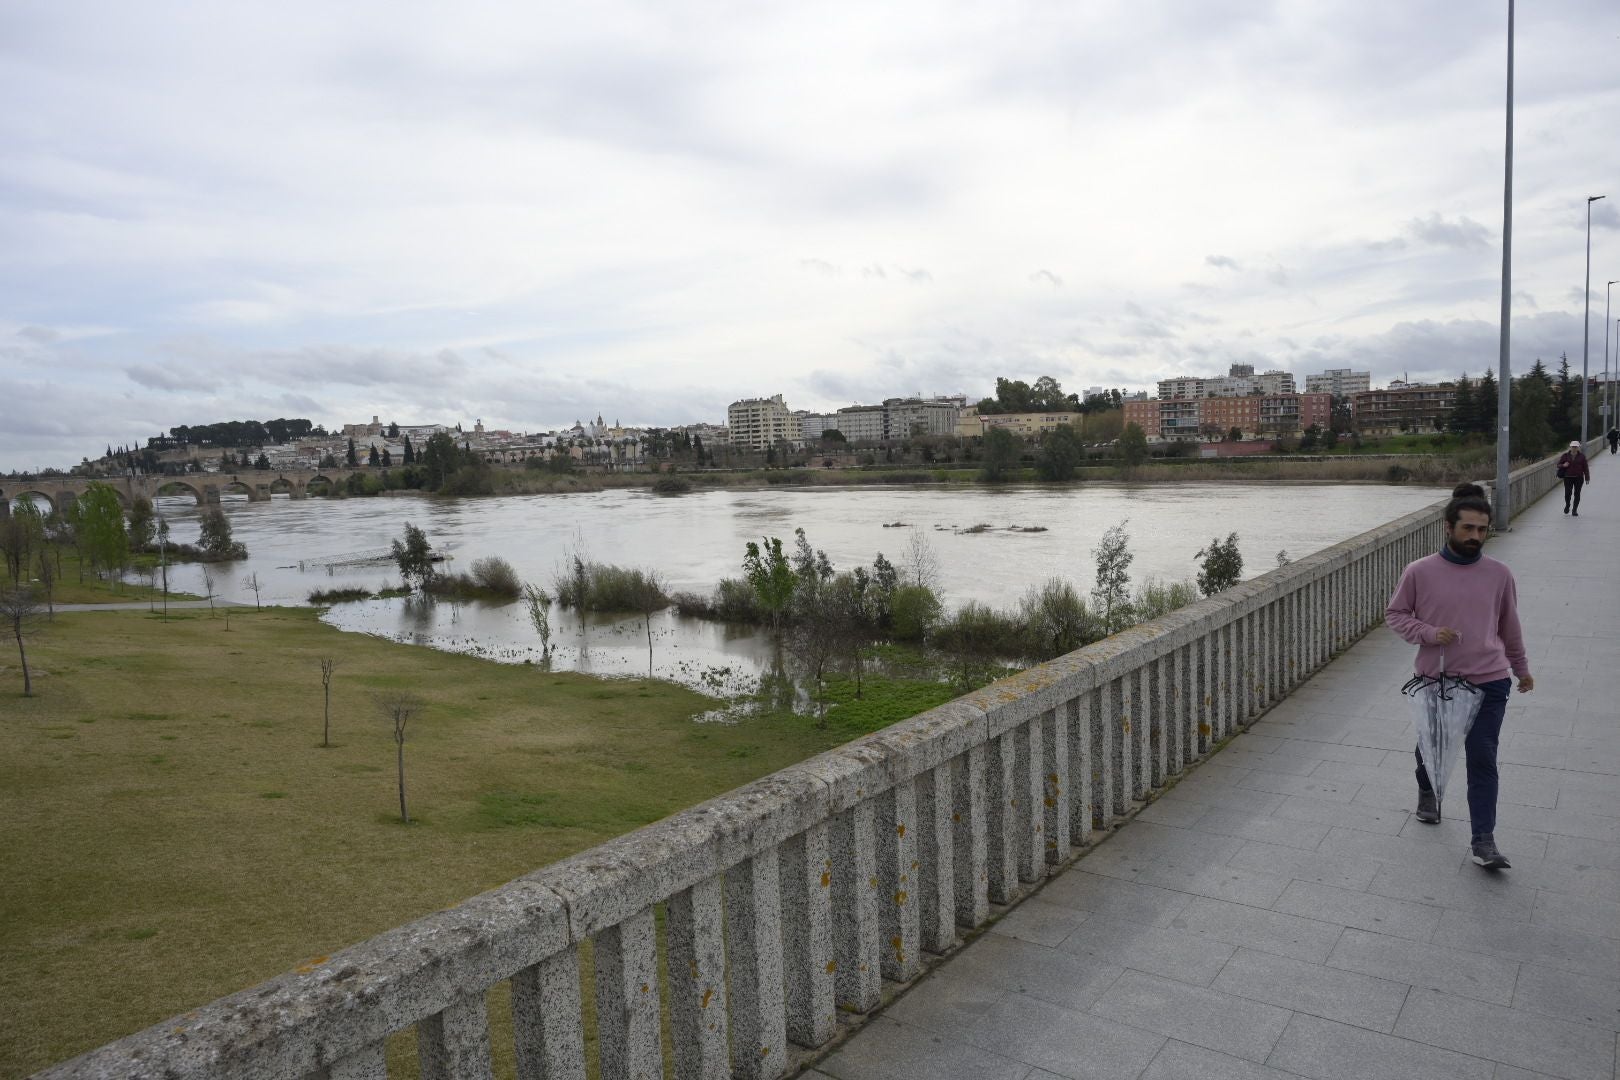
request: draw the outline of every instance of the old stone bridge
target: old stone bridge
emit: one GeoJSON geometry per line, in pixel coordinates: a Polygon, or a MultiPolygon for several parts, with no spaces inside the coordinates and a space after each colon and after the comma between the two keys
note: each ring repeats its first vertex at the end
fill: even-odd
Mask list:
{"type": "MultiPolygon", "coordinates": [[[[339,487],[352,474],[367,470],[341,468],[324,470],[265,470],[245,469],[231,473],[197,473],[178,476],[142,476],[107,478],[100,481],[113,489],[127,511],[137,497],[153,498],[159,495],[191,494],[199,505],[217,504],[223,494],[245,495],[249,501],[265,501],[278,494],[300,499],[329,487],[339,487]]],[[[85,493],[94,478],[76,477],[37,477],[33,478],[0,478],[0,518],[8,515],[13,500],[26,496],[58,508],[71,504],[85,493]]]]}

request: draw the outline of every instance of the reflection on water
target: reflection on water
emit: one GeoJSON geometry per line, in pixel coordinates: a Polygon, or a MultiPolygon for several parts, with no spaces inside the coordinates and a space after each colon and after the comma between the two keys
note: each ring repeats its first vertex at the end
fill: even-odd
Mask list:
{"type": "MultiPolygon", "coordinates": [[[[580,542],[594,561],[657,569],[671,589],[708,593],[720,578],[739,576],[744,544],[766,534],[790,540],[800,526],[840,569],[870,563],[879,552],[902,564],[911,535],[924,535],[936,554],[947,607],[973,600],[1010,608],[1026,589],[1052,575],[1067,578],[1083,591],[1091,587],[1091,550],[1108,527],[1129,518],[1134,580],[1191,578],[1195,552],[1210,540],[1235,530],[1249,576],[1271,569],[1280,548],[1300,557],[1440,499],[1441,489],[1360,484],[1230,484],[1171,485],[710,491],[670,499],[639,491],[448,500],[409,497],[224,503],[236,536],[252,553],[247,561],[214,566],[217,593],[251,605],[250,575],[257,575],[264,603],[304,603],[312,590],[354,586],[374,591],[399,579],[390,562],[317,568],[312,562],[386,548],[408,521],[424,529],[435,546],[453,550],[452,570],[464,570],[479,556],[501,555],[526,579],[549,589],[567,551],[580,542]]],[[[680,617],[672,609],[651,617],[651,655],[642,617],[579,616],[552,607],[552,668],[609,676],[656,676],[724,696],[759,692],[781,668],[779,651],[766,633],[680,617]]],[[[337,605],[323,618],[335,627],[507,662],[541,663],[540,645],[523,606],[400,598],[337,605]]],[[[188,498],[156,500],[178,543],[195,541],[198,514],[188,498]]],[[[200,567],[171,567],[171,588],[202,593],[200,567]]]]}

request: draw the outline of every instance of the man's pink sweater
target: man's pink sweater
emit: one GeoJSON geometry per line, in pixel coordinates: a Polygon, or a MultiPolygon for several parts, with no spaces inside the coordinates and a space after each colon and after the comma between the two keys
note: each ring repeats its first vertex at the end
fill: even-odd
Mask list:
{"type": "Polygon", "coordinates": [[[1408,564],[1386,609],[1386,623],[1406,641],[1420,646],[1414,672],[1432,677],[1444,672],[1479,683],[1530,674],[1516,607],[1516,585],[1510,570],[1502,563],[1482,554],[1473,564],[1456,564],[1437,553],[1408,564]],[[1460,632],[1460,639],[1446,645],[1437,644],[1436,635],[1443,626],[1460,632]]]}

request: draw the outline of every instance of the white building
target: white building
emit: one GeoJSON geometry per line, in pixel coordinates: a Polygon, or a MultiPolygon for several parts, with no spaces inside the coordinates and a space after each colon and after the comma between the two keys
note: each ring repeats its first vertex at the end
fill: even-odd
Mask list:
{"type": "Polygon", "coordinates": [[[1346,397],[1356,393],[1370,390],[1370,372],[1358,372],[1347,369],[1330,369],[1318,374],[1310,374],[1306,376],[1307,393],[1328,393],[1335,396],[1346,397]]]}
{"type": "Polygon", "coordinates": [[[840,431],[838,413],[815,413],[807,410],[794,414],[798,427],[798,436],[801,441],[808,443],[817,441],[825,431],[840,431]]]}
{"type": "Polygon", "coordinates": [[[966,407],[965,395],[925,398],[893,398],[884,400],[884,438],[888,440],[901,440],[916,435],[953,435],[956,430],[959,416],[966,407]]]}
{"type": "Polygon", "coordinates": [[[768,398],[743,399],[729,404],[727,417],[731,444],[745,449],[765,450],[780,442],[793,442],[795,437],[793,418],[780,393],[768,398]]]}
{"type": "Polygon", "coordinates": [[[838,409],[838,429],[849,443],[881,443],[885,437],[885,407],[881,405],[858,405],[838,409]]]}
{"type": "Polygon", "coordinates": [[[1194,377],[1178,377],[1158,381],[1158,397],[1162,400],[1177,400],[1248,396],[1254,394],[1273,396],[1297,393],[1293,374],[1280,370],[1271,370],[1258,375],[1253,374],[1252,364],[1233,364],[1227,377],[1200,378],[1194,377]]]}

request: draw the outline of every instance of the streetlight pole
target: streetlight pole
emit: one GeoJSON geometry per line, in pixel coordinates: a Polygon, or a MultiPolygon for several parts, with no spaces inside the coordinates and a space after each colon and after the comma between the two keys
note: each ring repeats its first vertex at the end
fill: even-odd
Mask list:
{"type": "Polygon", "coordinates": [[[1500,531],[1510,528],[1512,518],[1509,445],[1509,421],[1511,405],[1511,372],[1509,356],[1510,332],[1513,125],[1514,45],[1514,0],[1508,0],[1505,167],[1504,178],[1504,213],[1499,344],[1497,471],[1495,487],[1494,527],[1500,531]]]}
{"type": "Polygon", "coordinates": [[[1610,382],[1609,369],[1609,324],[1610,298],[1612,291],[1612,286],[1618,281],[1612,280],[1606,283],[1605,317],[1604,321],[1605,331],[1604,354],[1604,377],[1603,392],[1600,404],[1600,413],[1605,424],[1609,424],[1609,386],[1610,382]]]}
{"type": "Polygon", "coordinates": [[[1588,397],[1589,384],[1588,361],[1590,294],[1590,239],[1591,207],[1592,203],[1606,197],[1605,195],[1587,196],[1586,207],[1587,214],[1586,239],[1586,271],[1584,300],[1585,304],[1585,313],[1583,317],[1583,355],[1582,378],[1582,415],[1580,428],[1583,453],[1588,437],[1588,424],[1589,420],[1588,397]]]}

